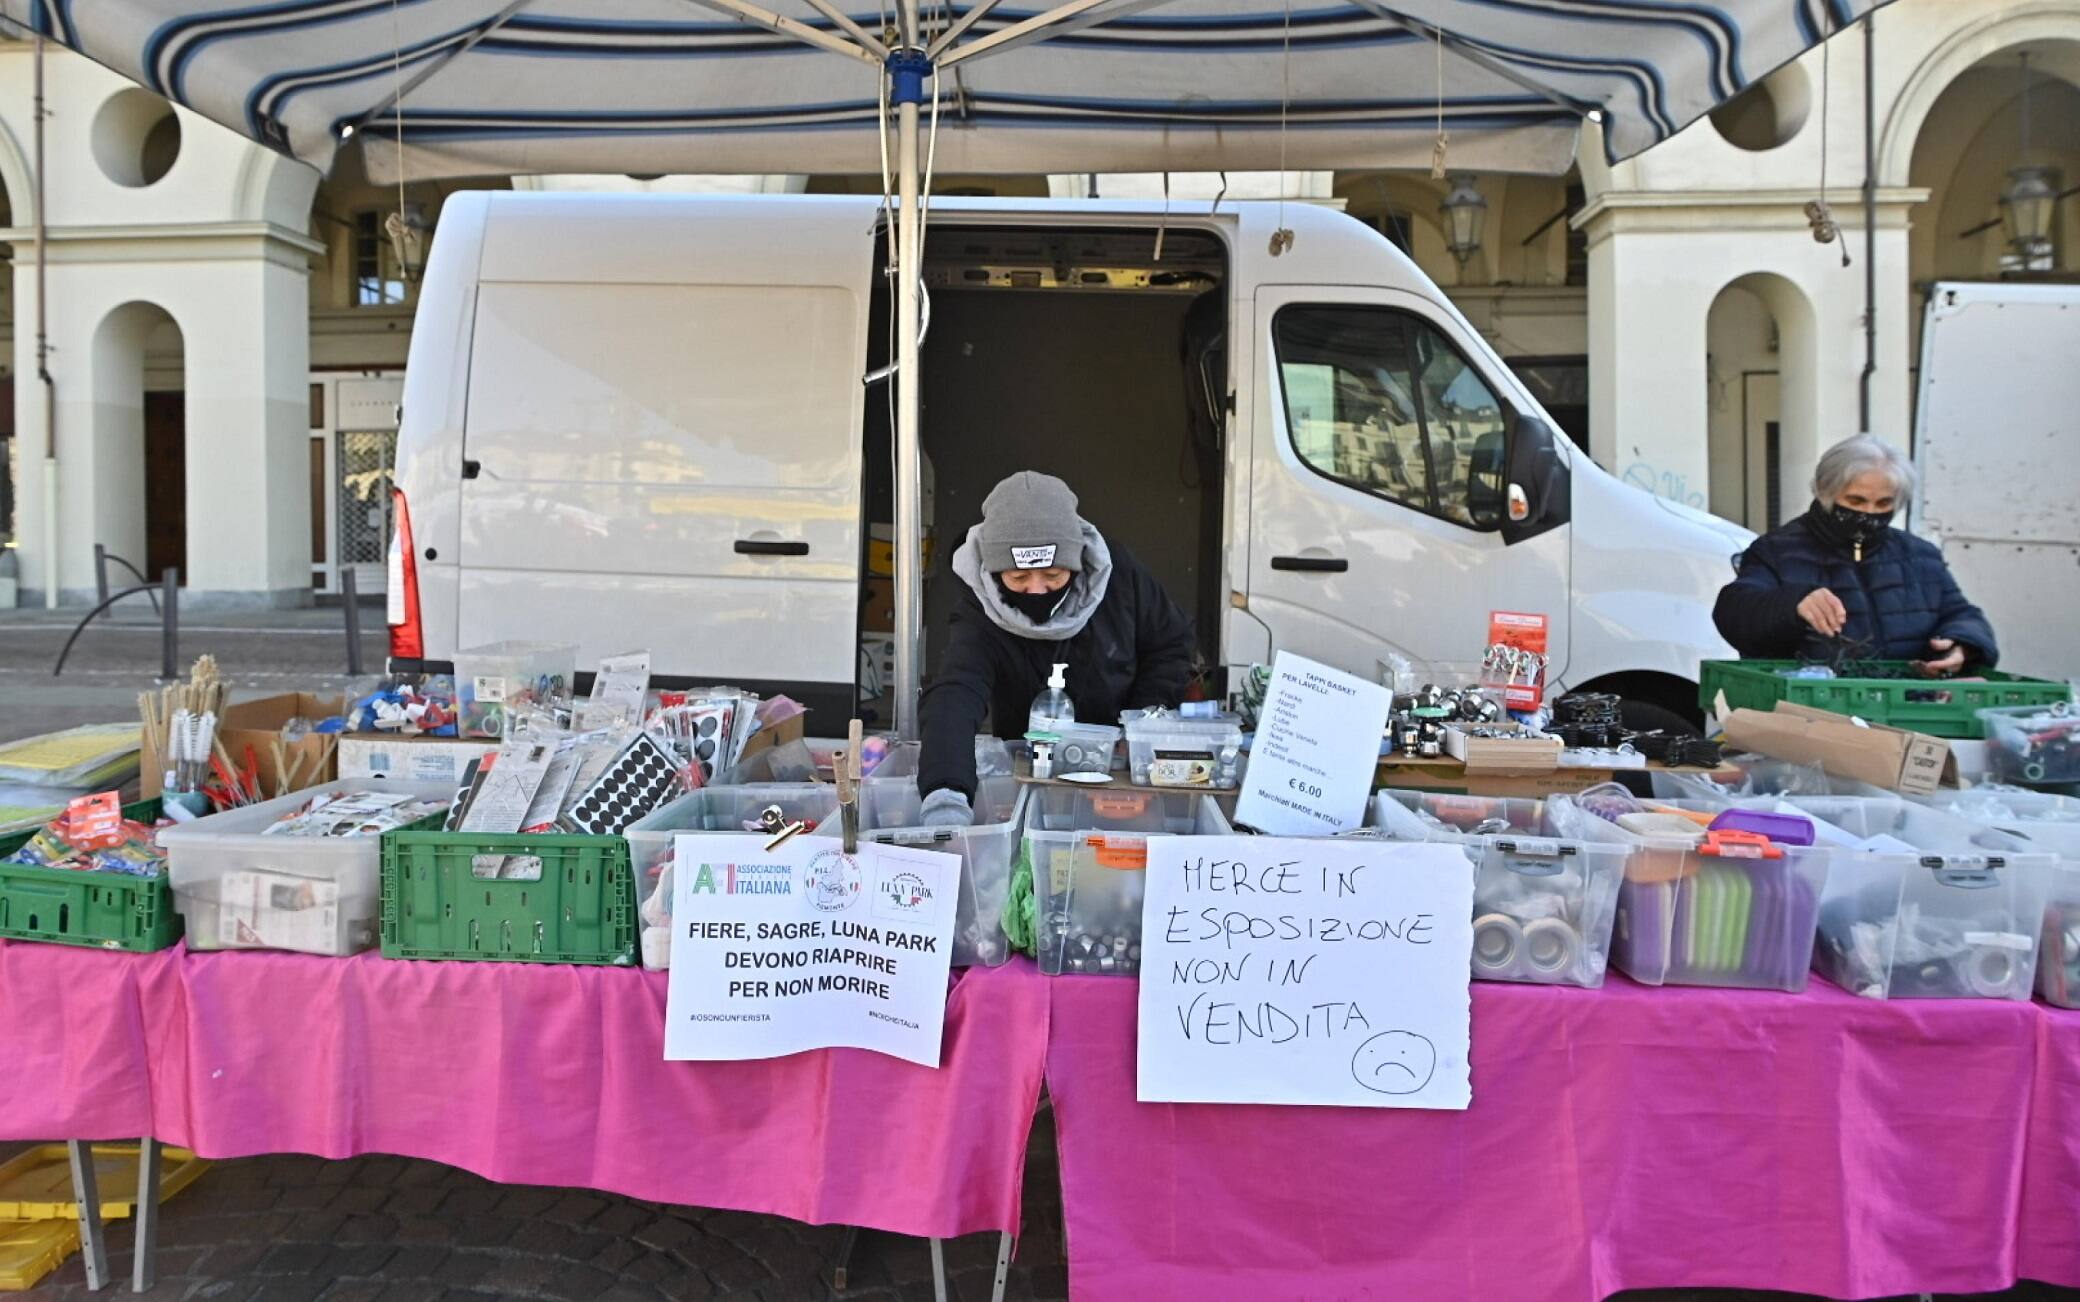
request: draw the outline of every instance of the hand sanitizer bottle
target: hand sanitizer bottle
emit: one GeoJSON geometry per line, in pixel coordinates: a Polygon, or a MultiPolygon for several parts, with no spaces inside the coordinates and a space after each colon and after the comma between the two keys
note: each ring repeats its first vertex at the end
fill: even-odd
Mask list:
{"type": "Polygon", "coordinates": [[[1029,713],[1029,733],[1051,733],[1058,724],[1076,722],[1073,703],[1065,690],[1066,664],[1055,664],[1045,689],[1034,698],[1029,713]]]}

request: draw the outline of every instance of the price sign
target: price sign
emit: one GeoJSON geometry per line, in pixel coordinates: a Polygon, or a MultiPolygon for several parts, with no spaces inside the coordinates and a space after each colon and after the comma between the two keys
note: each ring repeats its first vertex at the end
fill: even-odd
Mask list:
{"type": "Polygon", "coordinates": [[[1312,836],[1347,830],[1362,825],[1392,698],[1388,689],[1283,651],[1276,657],[1236,815],[1238,822],[1273,835],[1312,836]]]}

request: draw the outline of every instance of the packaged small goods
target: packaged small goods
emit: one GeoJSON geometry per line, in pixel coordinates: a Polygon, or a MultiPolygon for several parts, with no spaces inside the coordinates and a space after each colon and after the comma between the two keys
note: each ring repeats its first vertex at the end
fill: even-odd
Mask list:
{"type": "Polygon", "coordinates": [[[110,792],[75,799],[58,819],[35,833],[5,862],[35,867],[110,872],[147,878],[163,872],[164,856],[157,847],[154,826],[123,817],[118,794],[110,792]]]}

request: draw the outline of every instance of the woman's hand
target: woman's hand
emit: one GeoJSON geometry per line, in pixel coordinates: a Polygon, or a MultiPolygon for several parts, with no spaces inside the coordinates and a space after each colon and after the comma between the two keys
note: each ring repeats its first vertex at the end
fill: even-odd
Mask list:
{"type": "Polygon", "coordinates": [[[1939,655],[1928,660],[1910,662],[1916,671],[1926,677],[1935,677],[1955,673],[1965,667],[1966,649],[1952,638],[1930,638],[1929,646],[1939,655]]]}
{"type": "Polygon", "coordinates": [[[1839,636],[1846,624],[1847,612],[1841,600],[1827,588],[1815,588],[1796,607],[1797,614],[1818,633],[1830,637],[1839,636]]]}

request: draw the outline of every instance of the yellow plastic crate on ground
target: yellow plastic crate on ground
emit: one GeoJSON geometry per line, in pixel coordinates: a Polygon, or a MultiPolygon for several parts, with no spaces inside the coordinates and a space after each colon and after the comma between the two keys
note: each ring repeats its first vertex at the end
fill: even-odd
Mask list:
{"type": "MultiPolygon", "coordinates": [[[[26,1222],[77,1219],[78,1210],[72,1188],[67,1146],[47,1143],[30,1149],[0,1166],[0,1222],[26,1222]]],[[[134,1214],[140,1157],[139,1145],[132,1143],[93,1144],[91,1150],[104,1220],[127,1218],[134,1214]]],[[[197,1179],[210,1164],[188,1150],[166,1146],[161,1151],[160,1200],[161,1204],[197,1179]]]]}
{"type": "Polygon", "coordinates": [[[24,1291],[33,1287],[80,1249],[81,1243],[77,1222],[72,1220],[41,1220],[37,1221],[0,1222],[0,1291],[24,1291]]]}

